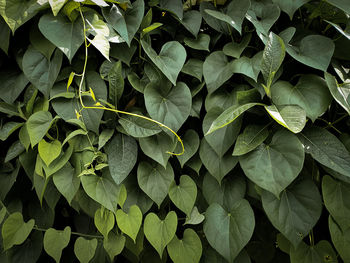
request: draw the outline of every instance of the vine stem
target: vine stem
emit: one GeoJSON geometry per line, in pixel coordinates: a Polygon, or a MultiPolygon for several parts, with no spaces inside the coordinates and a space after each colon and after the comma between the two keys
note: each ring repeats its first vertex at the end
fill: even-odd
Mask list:
{"type": "MultiPolygon", "coordinates": [[[[102,239],[105,237],[98,235],[92,235],[76,232],[71,232],[71,235],[74,235],[82,237],[93,238],[102,239]]],[[[37,231],[45,232],[48,230],[46,229],[40,228],[36,226],[34,226],[33,229],[37,231]]],[[[57,230],[55,231],[63,232],[63,230],[57,230]]]]}
{"type": "Polygon", "coordinates": [[[167,151],[166,153],[173,155],[182,155],[185,151],[183,142],[179,135],[173,130],[171,128],[160,122],[155,120],[148,117],[133,113],[119,110],[105,107],[99,103],[96,103],[100,105],[91,106],[87,106],[83,103],[82,94],[83,93],[82,88],[86,70],[88,55],[88,49],[86,32],[86,28],[85,19],[82,12],[81,7],[80,5],[79,7],[79,11],[82,19],[83,25],[83,29],[85,48],[85,58],[84,63],[83,72],[80,74],[81,78],[79,85],[79,99],[83,110],[84,109],[98,109],[105,110],[117,113],[123,114],[140,118],[154,123],[161,127],[166,129],[170,131],[177,139],[180,142],[182,150],[180,153],[175,153],[167,151]]]}

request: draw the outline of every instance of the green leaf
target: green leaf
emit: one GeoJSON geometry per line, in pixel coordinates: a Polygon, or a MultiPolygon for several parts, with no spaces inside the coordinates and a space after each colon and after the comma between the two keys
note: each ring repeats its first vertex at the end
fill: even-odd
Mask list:
{"type": "Polygon", "coordinates": [[[289,15],[291,21],[293,18],[293,16],[296,10],[297,10],[311,0],[292,0],[288,1],[278,0],[273,0],[274,3],[278,5],[280,9],[289,15]]]}
{"type": "Polygon", "coordinates": [[[350,3],[348,1],[344,0],[327,0],[327,2],[331,4],[344,11],[345,13],[350,14],[350,3]]]}
{"type": "Polygon", "coordinates": [[[200,12],[196,10],[192,10],[185,12],[182,20],[180,20],[180,23],[193,35],[197,38],[200,28],[202,20],[202,17],[200,12]]]}
{"type": "Polygon", "coordinates": [[[290,252],[290,257],[291,263],[318,263],[337,262],[337,256],[331,245],[328,241],[324,240],[322,240],[314,246],[309,246],[307,245],[303,242],[296,248],[291,247],[290,252]]]}
{"type": "Polygon", "coordinates": [[[336,136],[326,130],[319,127],[314,126],[304,130],[299,136],[299,140],[300,139],[305,149],[305,152],[310,154],[315,160],[329,168],[344,175],[345,176],[350,177],[350,154],[342,143],[338,140],[336,136]]]}
{"type": "Polygon", "coordinates": [[[31,83],[47,97],[49,97],[50,91],[54,84],[61,68],[62,60],[62,53],[58,50],[56,50],[53,57],[50,62],[43,54],[31,47],[29,47],[23,56],[23,60],[22,64],[23,68],[23,71],[25,75],[31,83]]]}
{"type": "Polygon", "coordinates": [[[246,176],[256,184],[262,188],[272,193],[277,197],[298,175],[303,167],[304,159],[304,150],[303,146],[295,135],[285,130],[279,130],[272,137],[271,143],[267,144],[262,144],[252,151],[240,157],[240,164],[246,176]]]}
{"type": "Polygon", "coordinates": [[[47,178],[52,175],[58,171],[67,164],[72,154],[73,150],[73,146],[69,146],[66,151],[61,153],[59,157],[54,160],[49,166],[46,166],[45,163],[42,163],[42,166],[45,171],[46,176],[47,178]]]}
{"type": "Polygon", "coordinates": [[[210,36],[206,34],[202,33],[199,33],[196,39],[194,39],[186,37],[184,39],[184,43],[188,46],[193,49],[200,50],[209,51],[210,36]]]}
{"type": "Polygon", "coordinates": [[[179,42],[175,41],[171,41],[164,44],[161,49],[159,56],[156,52],[145,40],[141,40],[141,42],[143,49],[147,55],[151,60],[161,71],[174,85],[176,85],[176,81],[179,74],[185,62],[187,54],[185,49],[179,42]]]}
{"type": "Polygon", "coordinates": [[[56,47],[48,40],[42,35],[37,25],[35,25],[31,27],[29,38],[31,43],[35,50],[39,51],[48,59],[46,60],[50,60],[51,56],[53,53],[56,47]]]}
{"type": "Polygon", "coordinates": [[[110,232],[107,239],[106,237],[103,241],[103,246],[112,262],[115,256],[120,254],[124,248],[125,244],[125,240],[126,240],[125,236],[117,234],[113,233],[115,232],[110,232]]]}
{"type": "Polygon", "coordinates": [[[175,235],[178,221],[176,213],[174,211],[170,211],[166,216],[164,220],[160,220],[158,216],[153,213],[149,213],[146,217],[144,221],[144,232],[145,236],[150,243],[156,250],[161,258],[163,253],[164,248],[168,245],[175,235]]]}
{"type": "Polygon", "coordinates": [[[106,144],[112,137],[114,133],[114,129],[103,129],[99,136],[98,150],[102,149],[106,144]]]}
{"type": "Polygon", "coordinates": [[[9,147],[4,160],[5,163],[19,156],[25,149],[25,148],[19,140],[17,140],[9,147]]]}
{"type": "Polygon", "coordinates": [[[35,222],[34,219],[29,220],[28,222],[24,222],[22,214],[18,212],[16,212],[12,214],[3,222],[2,229],[1,234],[2,232],[3,247],[4,251],[9,249],[15,245],[19,245],[23,243],[27,238],[31,232],[33,228],[35,222]]]}
{"type": "Polygon", "coordinates": [[[227,24],[209,15],[206,11],[207,9],[217,11],[217,9],[212,4],[208,2],[202,1],[200,4],[200,11],[204,20],[210,27],[219,32],[227,35],[229,34],[229,30],[227,24]]]}
{"type": "Polygon", "coordinates": [[[58,16],[57,15],[61,9],[67,1],[68,0],[49,0],[49,3],[51,7],[52,11],[54,15],[54,16],[58,16]]]}
{"type": "MultiPolygon", "coordinates": [[[[197,152],[200,143],[198,134],[193,130],[192,129],[188,129],[182,139],[184,145],[185,151],[182,155],[178,155],[176,156],[180,163],[181,167],[183,167],[186,162],[197,152]]],[[[178,146],[176,150],[176,152],[181,152],[180,146],[178,146]]]]}
{"type": "Polygon", "coordinates": [[[135,243],[136,243],[136,238],[140,229],[142,222],[142,213],[140,209],[137,205],[134,205],[129,208],[129,212],[125,213],[123,210],[119,209],[116,212],[116,221],[120,230],[131,238],[132,238],[135,243]]]}
{"type": "Polygon", "coordinates": [[[145,162],[141,162],[138,167],[137,172],[137,177],[139,186],[159,207],[167,195],[169,187],[171,183],[174,179],[174,172],[169,162],[165,170],[161,165],[153,163],[145,162]]]}
{"type": "Polygon", "coordinates": [[[230,56],[236,58],[240,58],[241,55],[244,50],[248,45],[251,39],[252,34],[248,34],[244,36],[240,43],[232,42],[227,43],[223,48],[223,51],[225,55],[230,56]]]}
{"type": "Polygon", "coordinates": [[[285,45],[282,39],[277,35],[272,32],[270,32],[268,41],[264,49],[263,56],[261,64],[261,71],[265,79],[266,83],[265,91],[268,96],[271,96],[270,91],[270,87],[274,78],[284,59],[285,55],[285,45]]]}
{"type": "Polygon", "coordinates": [[[43,243],[44,247],[44,249],[48,255],[55,259],[56,263],[59,263],[61,258],[62,252],[62,251],[69,243],[71,235],[71,229],[68,225],[63,231],[59,231],[52,228],[49,228],[49,229],[45,231],[43,243]]]}
{"type": "Polygon", "coordinates": [[[23,123],[15,122],[11,122],[13,121],[9,122],[8,122],[3,125],[2,126],[0,129],[0,140],[4,141],[15,131],[23,126],[23,123]]]}
{"type": "Polygon", "coordinates": [[[148,120],[143,119],[139,117],[138,117],[126,115],[120,117],[118,121],[124,129],[130,136],[138,138],[146,137],[154,135],[160,133],[161,131],[160,127],[156,124],[148,120]]]}
{"type": "Polygon", "coordinates": [[[102,34],[99,34],[99,33],[91,40],[88,38],[87,38],[90,43],[98,50],[99,50],[102,55],[108,60],[109,60],[109,56],[110,46],[108,39],[102,34]]]}
{"type": "Polygon", "coordinates": [[[209,244],[221,255],[229,262],[232,262],[238,255],[251,238],[254,230],[255,224],[254,213],[248,202],[244,198],[240,201],[236,202],[234,206],[228,211],[218,204],[214,203],[209,206],[206,212],[206,218],[203,229],[209,244]]]}
{"type": "Polygon", "coordinates": [[[137,160],[137,156],[138,150],[136,141],[132,137],[125,135],[119,133],[110,141],[106,147],[106,151],[108,158],[108,164],[110,173],[114,181],[117,185],[121,184],[126,177],[128,176],[135,165],[137,160]]]}
{"type": "Polygon", "coordinates": [[[344,231],[350,227],[349,219],[350,215],[350,187],[348,184],[334,180],[328,175],[322,178],[322,189],[323,199],[326,207],[333,219],[334,219],[341,229],[345,230],[344,231]]]}
{"type": "Polygon", "coordinates": [[[190,75],[196,78],[200,81],[201,81],[203,73],[203,61],[196,59],[191,59],[193,58],[189,59],[183,67],[181,71],[182,72],[186,74],[190,75]]]}
{"type": "Polygon", "coordinates": [[[97,209],[94,216],[94,223],[99,232],[104,236],[104,239],[108,239],[108,235],[112,229],[113,229],[115,224],[115,220],[113,212],[112,212],[108,210],[103,207],[102,207],[98,209],[97,209]]]}
{"type": "Polygon", "coordinates": [[[0,34],[2,37],[3,38],[1,42],[0,43],[0,47],[7,55],[8,53],[9,44],[11,32],[10,29],[2,17],[0,17],[0,34]]]}
{"type": "Polygon", "coordinates": [[[0,211],[0,223],[1,225],[6,215],[7,211],[6,207],[3,207],[0,211]]]}
{"type": "Polygon", "coordinates": [[[109,88],[109,99],[111,100],[112,104],[116,106],[117,109],[118,103],[123,93],[124,89],[124,79],[122,73],[122,63],[119,59],[119,61],[115,63],[111,69],[108,74],[109,88]]]}
{"type": "Polygon", "coordinates": [[[332,218],[330,215],[328,220],[330,233],[333,244],[340,256],[344,261],[344,262],[348,262],[350,259],[350,252],[348,248],[349,248],[350,244],[350,227],[346,230],[342,231],[340,227],[337,224],[332,218]]]}
{"type": "Polygon", "coordinates": [[[188,117],[190,113],[192,104],[192,98],[191,93],[187,85],[182,82],[178,82],[176,86],[172,87],[170,85],[164,86],[159,83],[152,83],[147,85],[144,91],[146,109],[152,118],[168,126],[172,129],[176,131],[179,129],[188,117]]]}
{"type": "Polygon", "coordinates": [[[165,133],[161,133],[150,137],[140,138],[139,139],[140,148],[141,148],[144,154],[145,154],[160,164],[165,168],[166,168],[168,161],[168,160],[171,156],[172,155],[168,152],[173,152],[176,146],[176,141],[167,134],[165,133]]]}
{"type": "Polygon", "coordinates": [[[180,0],[174,0],[170,1],[164,0],[159,0],[159,2],[161,9],[168,11],[169,11],[174,14],[181,20],[183,19],[183,12],[182,1],[180,0]]]}
{"type": "Polygon", "coordinates": [[[272,100],[275,105],[297,105],[304,109],[307,115],[313,122],[326,111],[332,99],[325,82],[323,79],[315,75],[303,75],[295,86],[285,81],[279,81],[272,85],[271,90],[271,96],[272,100]]]}
{"type": "Polygon", "coordinates": [[[0,89],[0,98],[9,104],[14,104],[14,102],[22,92],[27,85],[29,81],[23,73],[16,70],[7,70],[3,69],[0,73],[0,80],[1,84],[0,89]]]}
{"type": "Polygon", "coordinates": [[[70,61],[71,61],[78,49],[84,41],[83,24],[81,19],[77,19],[73,22],[69,21],[67,18],[62,15],[54,16],[51,14],[45,14],[40,18],[39,23],[39,28],[42,34],[57,47],[65,54],[70,61]]]}
{"type": "Polygon", "coordinates": [[[39,111],[30,116],[26,123],[26,124],[32,147],[33,147],[40,142],[48,131],[51,125],[53,119],[51,113],[47,111],[39,111]]]}
{"type": "Polygon", "coordinates": [[[186,217],[186,221],[185,221],[184,225],[189,224],[196,225],[202,223],[204,221],[205,217],[204,215],[199,213],[198,209],[195,205],[192,210],[190,215],[186,217]]]}
{"type": "Polygon", "coordinates": [[[38,147],[38,151],[41,158],[48,167],[59,155],[60,155],[62,147],[60,141],[56,140],[54,140],[50,142],[46,142],[46,141],[47,140],[43,139],[39,142],[38,147]]]}
{"type": "Polygon", "coordinates": [[[182,175],[180,178],[180,182],[177,186],[175,181],[172,182],[169,188],[169,196],[171,200],[175,205],[177,207],[182,211],[188,216],[190,215],[194,206],[196,200],[197,194],[197,187],[195,182],[187,175],[182,175]]]}
{"type": "Polygon", "coordinates": [[[204,62],[203,67],[203,74],[207,87],[209,93],[213,92],[221,86],[228,80],[230,79],[233,74],[232,70],[232,66],[225,54],[221,51],[215,51],[208,56],[204,62]]]}
{"type": "Polygon", "coordinates": [[[273,226],[279,230],[294,246],[296,248],[303,239],[316,224],[322,212],[322,202],[320,194],[315,184],[310,179],[305,179],[297,182],[289,188],[283,191],[280,197],[278,198],[272,194],[266,191],[262,191],[262,203],[264,210],[273,226]]]}
{"type": "Polygon", "coordinates": [[[339,32],[349,40],[350,40],[350,36],[348,27],[344,30],[338,25],[329,21],[325,20],[325,21],[331,25],[339,32]]]}
{"type": "Polygon", "coordinates": [[[253,150],[261,144],[268,137],[269,133],[267,129],[267,126],[255,125],[248,125],[244,130],[237,138],[232,155],[237,156],[243,155],[253,150]]]}
{"type": "Polygon", "coordinates": [[[330,92],[335,100],[350,114],[350,88],[347,84],[339,85],[335,77],[330,74],[326,72],[325,73],[325,78],[330,92]]]}
{"type": "Polygon", "coordinates": [[[81,263],[88,263],[94,257],[97,246],[98,243],[96,238],[89,240],[82,237],[78,237],[75,242],[74,247],[74,252],[76,256],[81,263]]]}
{"type": "Polygon", "coordinates": [[[167,249],[170,257],[174,263],[180,263],[184,262],[193,263],[199,263],[202,253],[202,245],[200,239],[194,230],[187,228],[184,232],[182,240],[179,240],[176,235],[174,237],[171,242],[167,245],[167,249]]]}
{"type": "Polygon", "coordinates": [[[217,180],[220,185],[222,180],[234,167],[235,167],[238,161],[237,157],[233,156],[232,155],[228,153],[222,157],[218,155],[217,154],[214,150],[208,143],[204,137],[201,142],[199,153],[200,154],[200,158],[202,161],[204,165],[213,177],[217,180]]]}
{"type": "Polygon", "coordinates": [[[0,199],[4,201],[8,193],[11,189],[16,181],[19,171],[20,166],[18,162],[16,162],[16,167],[7,172],[0,172],[0,199]]]}
{"type": "Polygon", "coordinates": [[[42,7],[37,0],[32,0],[28,1],[24,0],[0,0],[0,14],[8,25],[14,34],[17,29],[26,22],[36,15],[37,13],[42,7]]]}
{"type": "Polygon", "coordinates": [[[302,131],[305,126],[306,122],[306,113],[304,109],[298,106],[294,105],[283,105],[281,106],[272,105],[268,106],[264,106],[266,110],[275,121],[281,125],[294,133],[298,133],[302,131]]]}
{"type": "Polygon", "coordinates": [[[299,45],[292,45],[285,43],[286,45],[287,53],[295,59],[300,62],[310,67],[323,71],[327,71],[329,64],[334,52],[335,47],[333,41],[325,36],[317,35],[309,35],[301,39],[299,45]]]}
{"type": "Polygon", "coordinates": [[[256,81],[257,81],[258,76],[261,68],[260,66],[262,57],[262,52],[259,52],[256,54],[251,58],[245,57],[246,56],[241,57],[238,59],[233,60],[231,64],[231,70],[233,73],[237,73],[242,74],[256,81]]]}

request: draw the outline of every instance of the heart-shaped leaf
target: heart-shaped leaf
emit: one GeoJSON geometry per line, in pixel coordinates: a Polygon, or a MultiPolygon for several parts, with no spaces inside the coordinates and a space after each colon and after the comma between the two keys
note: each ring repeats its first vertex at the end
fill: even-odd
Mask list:
{"type": "Polygon", "coordinates": [[[303,146],[295,135],[285,130],[278,130],[273,136],[270,144],[262,144],[252,151],[244,155],[239,157],[239,161],[242,168],[247,177],[260,187],[272,193],[277,197],[279,197],[280,192],[286,188],[298,175],[303,167],[304,159],[304,150],[303,146]]]}
{"type": "Polygon", "coordinates": [[[200,239],[194,230],[187,228],[184,232],[182,240],[179,240],[176,235],[174,237],[171,242],[167,245],[167,249],[170,257],[174,263],[180,263],[184,262],[193,263],[199,263],[202,253],[202,245],[200,239]]]}
{"type": "Polygon", "coordinates": [[[194,206],[191,212],[191,213],[187,218],[186,216],[186,220],[184,224],[184,225],[189,224],[196,225],[202,223],[204,221],[205,217],[203,214],[199,213],[198,208],[195,206],[194,206]]]}
{"type": "Polygon", "coordinates": [[[244,56],[234,60],[231,63],[231,70],[233,73],[237,73],[242,74],[256,81],[257,81],[258,76],[261,69],[261,61],[263,53],[259,52],[256,54],[251,58],[246,57],[244,56]]]}
{"type": "Polygon", "coordinates": [[[221,255],[229,262],[233,262],[233,261],[248,242],[252,236],[255,225],[254,213],[248,202],[244,199],[243,199],[235,203],[234,207],[227,211],[218,204],[214,203],[209,206],[206,212],[206,218],[203,229],[209,244],[221,255]]]}
{"type": "Polygon", "coordinates": [[[161,49],[159,56],[156,52],[146,41],[142,40],[141,43],[143,48],[145,52],[151,60],[161,71],[175,86],[176,84],[176,80],[185,62],[187,54],[185,49],[179,42],[175,41],[171,41],[164,44],[161,49]]]}
{"type": "Polygon", "coordinates": [[[63,231],[59,231],[52,228],[49,228],[49,229],[45,231],[43,243],[44,247],[44,249],[48,255],[55,259],[56,263],[59,263],[61,258],[62,252],[65,247],[68,246],[70,240],[71,234],[71,229],[68,225],[63,231]]]}
{"type": "Polygon", "coordinates": [[[337,251],[340,255],[340,257],[345,261],[343,262],[348,262],[350,259],[350,252],[348,248],[349,248],[350,244],[350,228],[345,229],[347,230],[342,231],[342,230],[339,226],[330,215],[328,221],[329,225],[329,229],[331,236],[332,241],[337,251]]]}
{"type": "Polygon", "coordinates": [[[330,74],[326,72],[325,73],[325,78],[329,89],[334,99],[350,114],[350,89],[349,85],[339,85],[335,77],[330,74]]]}
{"type": "MultiPolygon", "coordinates": [[[[186,149],[184,153],[182,155],[178,155],[176,156],[179,161],[181,165],[182,168],[186,162],[197,152],[200,143],[198,134],[193,130],[192,129],[188,129],[182,139],[183,140],[184,148],[186,149]]],[[[181,152],[180,146],[179,145],[176,151],[177,152],[181,152]]]]}
{"type": "Polygon", "coordinates": [[[180,23],[192,34],[197,38],[198,32],[199,32],[202,20],[202,17],[199,11],[193,10],[191,10],[184,13],[184,16],[182,20],[180,20],[180,23]]]}
{"type": "Polygon", "coordinates": [[[297,10],[302,6],[311,0],[292,0],[288,1],[280,0],[273,0],[274,3],[278,5],[280,9],[289,15],[291,21],[293,18],[293,16],[296,10],[297,10]]]}
{"type": "Polygon", "coordinates": [[[148,120],[143,119],[139,117],[138,117],[126,115],[120,117],[118,121],[129,135],[136,138],[146,137],[154,135],[160,133],[161,131],[160,127],[156,124],[148,120]]]}
{"type": "Polygon", "coordinates": [[[115,223],[114,214],[109,210],[104,208],[104,207],[100,207],[102,208],[97,209],[94,216],[94,223],[98,231],[103,235],[106,240],[108,237],[109,232],[114,228],[115,223]]]}
{"type": "Polygon", "coordinates": [[[228,43],[224,46],[223,51],[226,54],[224,55],[230,56],[236,58],[240,58],[241,55],[244,50],[248,45],[251,39],[252,34],[248,34],[244,36],[240,43],[232,42],[228,43]]]}
{"type": "Polygon", "coordinates": [[[26,123],[30,140],[32,147],[33,147],[42,140],[45,135],[49,129],[51,125],[52,120],[52,116],[50,112],[46,111],[39,111],[30,116],[26,123]]]}
{"type": "Polygon", "coordinates": [[[132,238],[135,243],[136,243],[136,238],[140,229],[142,221],[142,213],[140,209],[137,205],[134,205],[129,208],[129,212],[127,213],[120,209],[117,210],[116,215],[116,221],[120,230],[127,235],[132,238]]]}
{"type": "Polygon", "coordinates": [[[164,220],[160,220],[158,216],[153,213],[149,213],[146,217],[144,221],[144,232],[145,236],[150,243],[156,250],[161,258],[163,253],[164,248],[168,245],[175,235],[177,227],[177,216],[174,211],[170,211],[167,215],[164,220]]]}
{"type": "Polygon", "coordinates": [[[188,46],[193,49],[200,50],[209,51],[210,36],[206,34],[202,33],[200,33],[197,37],[196,39],[188,38],[187,37],[184,39],[184,43],[188,46]]]}
{"type": "Polygon", "coordinates": [[[6,102],[6,103],[13,104],[13,103],[18,97],[27,85],[29,81],[28,80],[25,75],[25,74],[17,70],[2,70],[0,73],[0,84],[1,82],[0,91],[0,98],[6,102]]]}
{"type": "Polygon", "coordinates": [[[103,246],[112,262],[114,258],[114,257],[120,254],[124,248],[126,240],[125,236],[120,234],[121,235],[113,233],[115,232],[110,232],[108,236],[108,238],[103,239],[103,246]]]}
{"type": "Polygon", "coordinates": [[[322,240],[315,245],[309,246],[302,242],[299,246],[295,248],[291,247],[290,252],[290,262],[293,263],[318,263],[337,262],[337,255],[333,249],[331,244],[327,241],[326,240],[322,240]]]}
{"type": "Polygon", "coordinates": [[[60,155],[62,147],[61,143],[57,140],[53,140],[52,142],[46,142],[45,139],[43,139],[39,142],[38,147],[38,151],[41,158],[48,167],[52,162],[54,160],[60,155]]]}
{"type": "Polygon", "coordinates": [[[98,243],[96,238],[89,240],[82,237],[78,237],[74,245],[74,252],[76,256],[81,263],[88,263],[94,257],[97,246],[98,243]]]}

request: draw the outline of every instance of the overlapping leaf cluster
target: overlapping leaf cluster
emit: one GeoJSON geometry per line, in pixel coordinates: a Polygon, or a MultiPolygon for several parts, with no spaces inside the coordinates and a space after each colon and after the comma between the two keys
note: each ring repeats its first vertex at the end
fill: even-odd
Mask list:
{"type": "Polygon", "coordinates": [[[216,262],[245,263],[289,262],[293,263],[350,262],[350,73],[350,5],[348,0],[216,0],[210,1],[182,0],[0,0],[0,138],[1,142],[0,165],[0,262],[7,262],[128,262],[173,262],[177,263],[216,262]],[[181,155],[182,147],[175,133],[182,138],[185,151],[181,155]]]}

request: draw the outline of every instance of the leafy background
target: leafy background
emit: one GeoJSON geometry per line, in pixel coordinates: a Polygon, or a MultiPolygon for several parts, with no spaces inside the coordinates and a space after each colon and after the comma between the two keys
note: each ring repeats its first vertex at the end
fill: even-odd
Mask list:
{"type": "Polygon", "coordinates": [[[349,133],[350,95],[349,67],[350,53],[350,5],[348,0],[245,0],[218,1],[145,0],[0,0],[0,114],[1,118],[0,185],[1,262],[200,262],[299,262],[350,262],[350,137],[349,133]],[[186,149],[182,155],[181,141],[186,149]]]}

